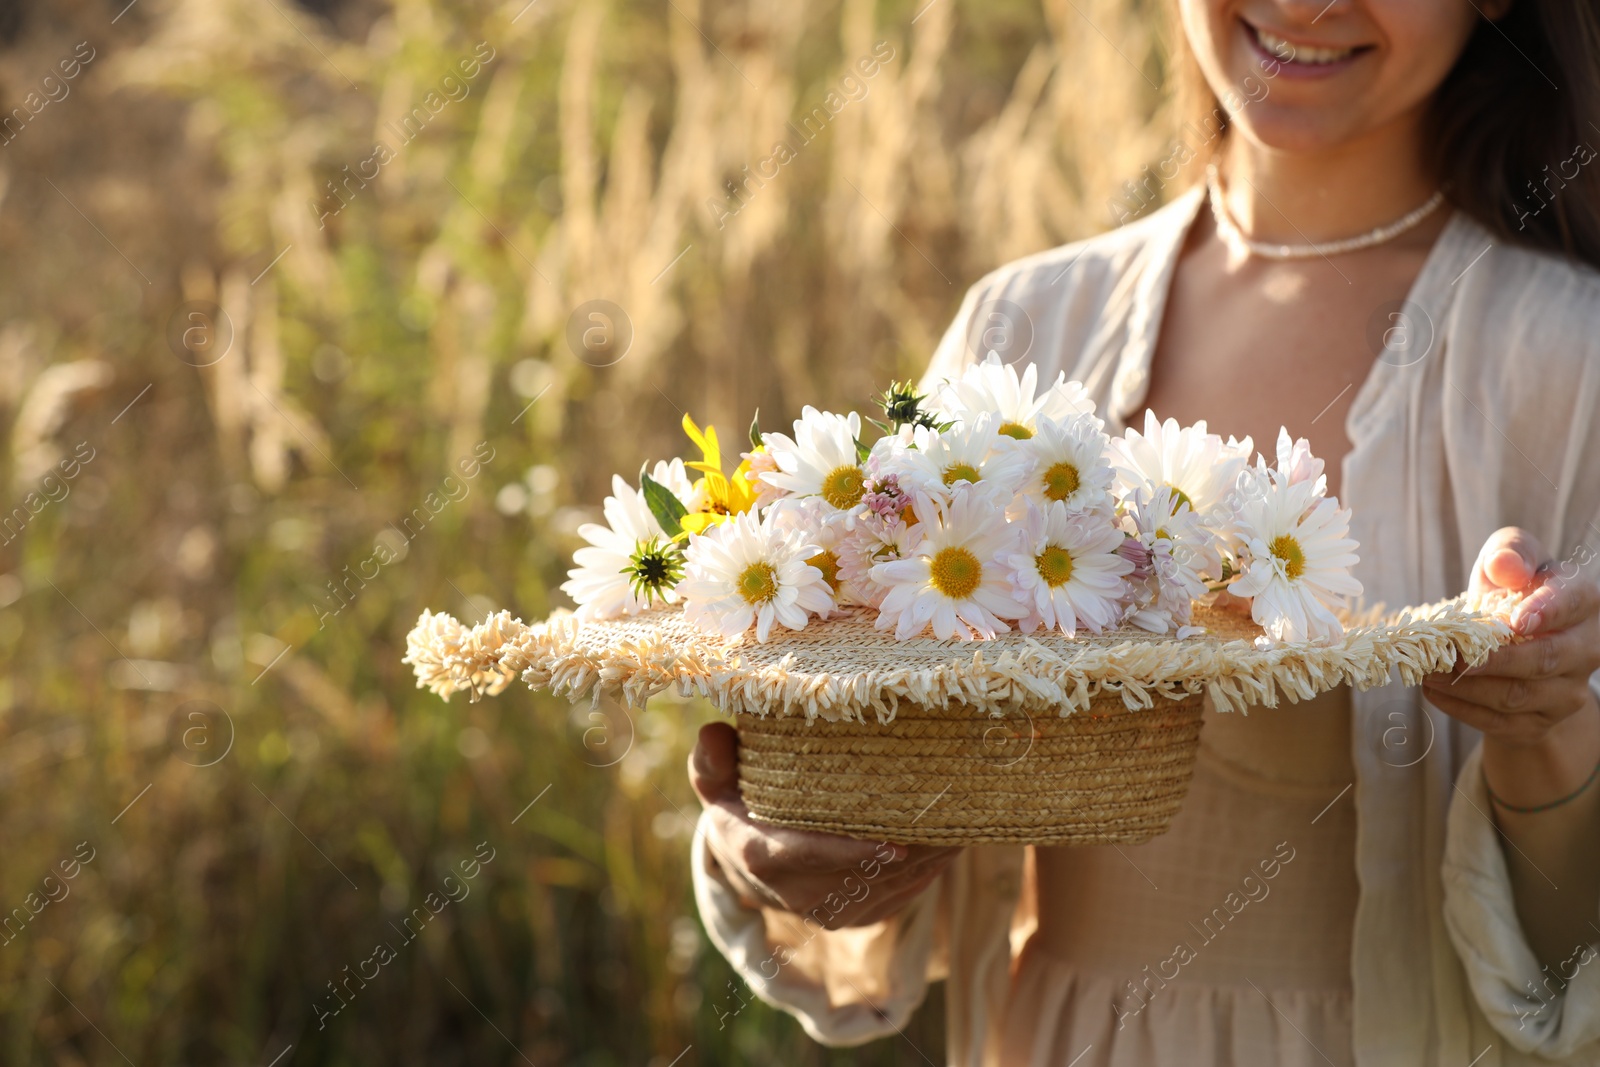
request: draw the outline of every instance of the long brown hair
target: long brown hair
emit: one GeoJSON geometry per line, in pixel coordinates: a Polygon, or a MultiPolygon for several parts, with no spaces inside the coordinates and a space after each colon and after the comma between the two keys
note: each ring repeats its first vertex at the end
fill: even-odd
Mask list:
{"type": "MultiPolygon", "coordinates": [[[[1426,153],[1452,204],[1505,241],[1558,253],[1600,268],[1600,7],[1592,0],[1515,0],[1509,12],[1497,21],[1481,18],[1456,64],[1435,93],[1426,124],[1426,153]]],[[[1180,108],[1186,115],[1224,115],[1188,47],[1180,44],[1173,65],[1180,108]]],[[[1174,3],[1168,4],[1172,39],[1183,41],[1174,3]]]]}

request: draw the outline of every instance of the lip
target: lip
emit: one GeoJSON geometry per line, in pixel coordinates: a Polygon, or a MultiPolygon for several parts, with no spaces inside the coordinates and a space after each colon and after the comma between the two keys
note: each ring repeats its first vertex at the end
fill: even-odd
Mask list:
{"type": "MultiPolygon", "coordinates": [[[[1284,59],[1267,49],[1260,39],[1255,25],[1240,16],[1238,23],[1245,43],[1265,72],[1276,66],[1277,73],[1271,76],[1299,80],[1313,80],[1333,77],[1350,69],[1372,50],[1372,45],[1358,45],[1350,56],[1333,62],[1312,64],[1289,59],[1284,59]]],[[[1291,35],[1268,28],[1267,32],[1295,44],[1306,45],[1310,42],[1295,42],[1291,35]]],[[[1352,47],[1330,44],[1323,44],[1315,47],[1352,47]]]]}

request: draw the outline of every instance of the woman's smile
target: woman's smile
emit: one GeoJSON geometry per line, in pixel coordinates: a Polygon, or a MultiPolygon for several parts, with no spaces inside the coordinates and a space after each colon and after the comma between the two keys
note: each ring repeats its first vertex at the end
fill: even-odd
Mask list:
{"type": "Polygon", "coordinates": [[[1317,78],[1330,77],[1348,69],[1376,46],[1369,44],[1342,45],[1331,42],[1316,43],[1302,39],[1297,39],[1256,24],[1241,16],[1238,22],[1243,38],[1259,63],[1267,70],[1291,78],[1317,78]]]}

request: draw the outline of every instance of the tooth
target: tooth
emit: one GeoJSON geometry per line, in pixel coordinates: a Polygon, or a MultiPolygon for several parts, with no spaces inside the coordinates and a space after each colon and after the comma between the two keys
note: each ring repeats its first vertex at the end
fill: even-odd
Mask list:
{"type": "Polygon", "coordinates": [[[1341,60],[1349,56],[1353,50],[1305,46],[1297,48],[1284,39],[1275,36],[1267,32],[1257,30],[1258,38],[1264,47],[1279,58],[1286,61],[1294,61],[1314,65],[1327,64],[1341,60]]]}

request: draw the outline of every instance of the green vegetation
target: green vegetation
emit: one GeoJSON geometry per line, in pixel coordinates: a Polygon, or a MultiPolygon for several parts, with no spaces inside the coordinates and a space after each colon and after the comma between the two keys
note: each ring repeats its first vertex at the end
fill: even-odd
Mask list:
{"type": "Polygon", "coordinates": [[[751,997],[703,937],[688,888],[688,840],[697,806],[681,768],[707,708],[664,700],[642,712],[569,707],[518,687],[474,705],[416,691],[401,658],[406,633],[424,606],[474,619],[503,606],[528,619],[554,610],[578,524],[595,517],[612,475],[682,451],[681,410],[737,438],[756,406],[774,427],[805,403],[863,405],[894,376],[916,375],[972,279],[1003,260],[1106,227],[1106,198],[1159,149],[1159,60],[1147,12],[1126,0],[898,2],[322,0],[32,0],[0,20],[0,98],[9,112],[85,40],[96,57],[0,147],[0,500],[0,910],[0,1059],[9,1064],[875,1064],[941,1062],[943,1018],[937,993],[903,1037],[833,1053],[751,997]],[[773,177],[741,183],[819,105],[828,116],[773,177]],[[567,338],[612,329],[580,360],[567,338]]]}

